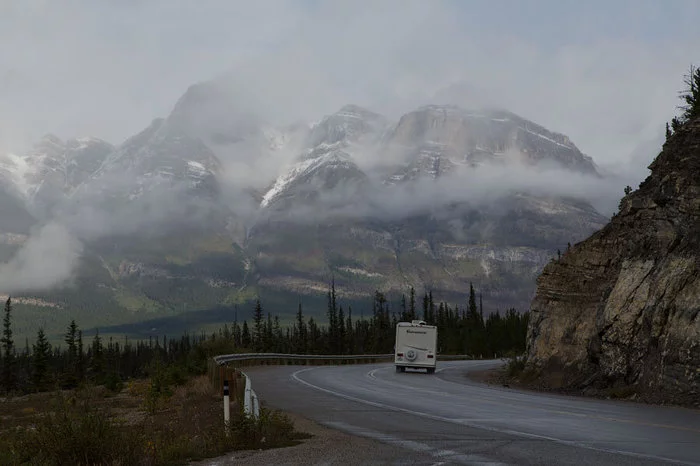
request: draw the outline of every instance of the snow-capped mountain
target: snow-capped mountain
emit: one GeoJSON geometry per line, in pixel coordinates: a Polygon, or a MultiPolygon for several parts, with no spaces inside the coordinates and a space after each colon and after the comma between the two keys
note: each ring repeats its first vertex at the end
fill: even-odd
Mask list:
{"type": "Polygon", "coordinates": [[[99,193],[111,196],[125,196],[132,200],[148,192],[161,187],[175,186],[194,189],[208,184],[215,185],[216,174],[220,171],[220,162],[214,154],[201,140],[172,132],[165,124],[165,120],[157,119],[144,131],[126,141],[109,155],[95,172],[78,189],[76,196],[93,196],[99,193]]]}
{"type": "Polygon", "coordinates": [[[587,174],[597,174],[596,167],[591,158],[583,154],[566,136],[552,132],[536,124],[509,112],[500,110],[487,110],[472,111],[453,106],[433,106],[420,108],[403,116],[383,141],[386,152],[403,154],[405,165],[390,177],[391,182],[412,179],[421,175],[435,178],[451,171],[454,167],[464,165],[477,166],[484,163],[539,165],[548,164],[587,174]]]}
{"type": "MultiPolygon", "coordinates": [[[[310,184],[306,180],[310,171],[316,173],[313,186],[324,185],[327,190],[338,183],[332,179],[320,184],[319,176],[337,176],[337,170],[318,170],[325,164],[338,165],[338,159],[332,155],[342,151],[342,160],[346,167],[352,167],[353,177],[380,177],[389,185],[421,178],[435,178],[452,174],[456,168],[474,168],[484,164],[540,166],[550,165],[581,173],[597,175],[597,169],[591,158],[583,154],[566,136],[553,132],[509,112],[497,110],[470,111],[452,106],[425,106],[405,115],[392,126],[380,115],[353,105],[342,107],[337,113],[325,117],[311,129],[306,148],[297,158],[297,162],[282,173],[263,196],[261,207],[266,208],[276,199],[292,199],[301,186],[310,184]]],[[[307,197],[299,197],[299,203],[307,202],[307,197]]]]}
{"type": "Polygon", "coordinates": [[[369,110],[353,105],[346,105],[337,112],[324,118],[313,126],[306,141],[307,147],[312,148],[339,145],[346,147],[352,144],[369,145],[376,142],[388,125],[386,118],[369,110]]]}
{"type": "Polygon", "coordinates": [[[338,149],[333,149],[304,159],[292,166],[290,170],[279,177],[270,190],[266,192],[260,204],[262,208],[274,208],[280,211],[290,206],[290,202],[305,204],[309,207],[323,193],[329,193],[342,188],[344,196],[325,200],[326,207],[339,206],[359,192],[367,177],[354,162],[349,154],[338,149]]]}
{"type": "MultiPolygon", "coordinates": [[[[539,167],[551,163],[571,172],[597,175],[596,165],[567,138],[513,114],[494,110],[473,111],[447,106],[427,106],[408,113],[395,122],[369,110],[350,104],[310,125],[303,122],[277,128],[238,104],[234,95],[218,83],[200,83],[189,88],[166,117],[154,120],[147,128],[115,147],[99,140],[87,138],[64,141],[46,136],[29,154],[0,156],[0,179],[12,195],[0,196],[0,210],[4,199],[27,203],[47,221],[54,215],[67,222],[79,222],[89,256],[80,272],[81,282],[101,291],[114,307],[153,307],[171,313],[186,306],[199,309],[240,302],[253,293],[319,293],[333,275],[341,295],[363,297],[378,289],[389,292],[430,289],[448,299],[463,300],[470,281],[481,286],[486,304],[525,306],[534,288],[534,278],[556,250],[589,234],[607,221],[584,201],[513,192],[478,204],[465,197],[439,197],[446,192],[435,187],[460,184],[460,177],[487,164],[539,167]],[[36,207],[61,198],[62,210],[36,207]]],[[[79,289],[71,299],[82,300],[79,289]]]]}
{"type": "Polygon", "coordinates": [[[12,182],[15,189],[21,196],[31,201],[39,199],[44,203],[57,194],[68,195],[84,182],[101,166],[105,159],[114,149],[112,145],[100,139],[89,137],[70,139],[65,142],[53,135],[46,135],[25,155],[7,154],[0,156],[0,172],[4,178],[12,182]]]}

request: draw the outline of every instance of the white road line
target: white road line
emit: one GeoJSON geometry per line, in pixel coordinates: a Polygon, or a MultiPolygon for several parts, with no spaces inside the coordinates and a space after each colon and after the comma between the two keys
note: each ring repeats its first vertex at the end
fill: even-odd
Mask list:
{"type": "Polygon", "coordinates": [[[606,453],[617,454],[633,457],[690,466],[700,466],[700,463],[687,462],[659,456],[606,448],[592,446],[582,442],[563,439],[509,429],[485,426],[481,424],[477,424],[469,420],[449,418],[390,405],[384,403],[367,400],[348,395],[332,390],[317,386],[300,378],[299,375],[312,370],[317,370],[321,367],[312,367],[296,371],[290,377],[295,381],[313,389],[352,401],[380,408],[414,415],[439,421],[462,425],[488,431],[542,440],[547,440],[562,444],[606,453]]]}
{"type": "MultiPolygon", "coordinates": [[[[342,422],[333,422],[329,421],[321,424],[355,435],[369,438],[418,452],[428,454],[434,457],[464,464],[476,466],[506,466],[504,463],[494,462],[480,455],[464,454],[451,450],[440,449],[434,448],[427,444],[399,438],[394,436],[371,430],[365,429],[342,422]]],[[[445,464],[442,462],[436,464],[445,464]]]]}

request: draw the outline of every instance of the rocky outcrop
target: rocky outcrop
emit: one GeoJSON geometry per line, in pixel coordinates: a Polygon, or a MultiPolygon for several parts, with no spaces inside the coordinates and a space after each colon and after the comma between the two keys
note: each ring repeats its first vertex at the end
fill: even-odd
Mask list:
{"type": "Polygon", "coordinates": [[[540,383],[552,388],[621,390],[652,402],[664,402],[700,406],[700,119],[684,124],[665,144],[661,153],[650,166],[652,173],[637,189],[622,200],[620,212],[603,229],[565,253],[560,260],[548,264],[538,279],[528,337],[528,366],[541,374],[540,383]]]}

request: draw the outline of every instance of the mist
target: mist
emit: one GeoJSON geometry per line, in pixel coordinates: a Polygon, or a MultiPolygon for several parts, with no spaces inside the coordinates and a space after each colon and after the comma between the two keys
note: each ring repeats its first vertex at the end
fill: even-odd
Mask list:
{"type": "Polygon", "coordinates": [[[12,292],[33,291],[51,288],[58,285],[62,285],[71,278],[74,271],[78,265],[83,249],[82,243],[72,235],[66,227],[58,223],[50,222],[32,232],[28,239],[8,263],[0,264],[0,282],[3,288],[2,292],[12,292]]]}
{"type": "MultiPolygon", "coordinates": [[[[54,133],[64,139],[90,135],[118,144],[147,127],[154,118],[170,118],[169,124],[178,124],[176,103],[193,84],[214,81],[224,100],[202,108],[184,124],[198,136],[211,136],[217,129],[249,135],[251,128],[271,131],[298,125],[293,141],[280,148],[261,148],[259,137],[219,145],[206,141],[223,164],[219,189],[224,205],[247,225],[259,221],[259,195],[301,155],[304,127],[350,103],[360,105],[396,121],[401,114],[426,104],[455,104],[465,108],[501,107],[568,137],[603,170],[603,179],[574,174],[554,168],[490,167],[462,171],[439,182],[424,179],[411,187],[387,188],[373,181],[361,194],[352,184],[340,187],[319,199],[321,209],[293,211],[296,218],[310,221],[329,215],[388,218],[429,211],[435,206],[461,201],[482,204],[520,190],[546,196],[570,196],[585,199],[606,216],[615,211],[625,185],[637,186],[648,174],[647,165],[660,151],[664,125],[675,113],[683,74],[700,50],[700,9],[692,0],[671,5],[631,2],[520,2],[385,0],[365,9],[350,1],[324,2],[290,1],[251,2],[214,0],[203,4],[179,4],[166,0],[143,2],[26,1],[1,3],[0,9],[0,151],[24,152],[45,133],[54,133]]],[[[184,218],[195,223],[208,216],[211,206],[205,201],[187,199],[186,189],[172,186],[154,190],[140,202],[113,209],[108,202],[83,202],[62,207],[35,230],[11,262],[0,266],[0,283],[13,291],[28,286],[49,288],[70,279],[85,243],[110,235],[148,231],[184,218]]],[[[354,154],[361,168],[368,172],[386,162],[370,152],[354,154]]],[[[104,180],[113,189],[125,180],[104,180]]]]}

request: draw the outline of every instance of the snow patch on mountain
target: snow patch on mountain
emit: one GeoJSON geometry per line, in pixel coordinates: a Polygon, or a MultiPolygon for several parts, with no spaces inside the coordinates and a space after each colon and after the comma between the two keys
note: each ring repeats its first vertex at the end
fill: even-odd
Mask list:
{"type": "Polygon", "coordinates": [[[36,172],[36,168],[32,162],[25,156],[18,155],[13,153],[0,154],[0,172],[4,178],[8,181],[8,185],[12,187],[17,194],[24,198],[30,197],[30,194],[36,190],[36,185],[29,181],[29,175],[36,172]]]}
{"type": "Polygon", "coordinates": [[[307,159],[299,162],[292,166],[289,170],[278,177],[271,189],[268,190],[263,197],[260,206],[264,208],[268,206],[279,194],[283,192],[299,177],[304,175],[323,162],[323,156],[315,158],[307,159]]]}

